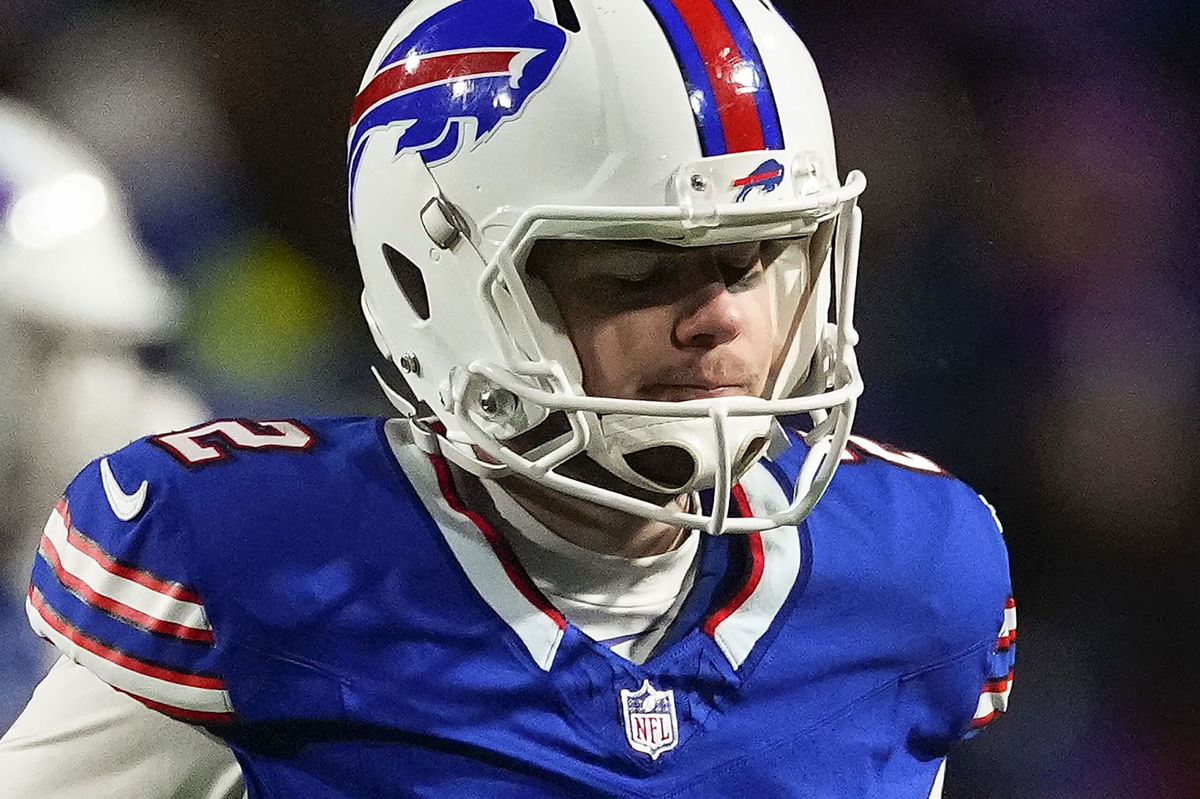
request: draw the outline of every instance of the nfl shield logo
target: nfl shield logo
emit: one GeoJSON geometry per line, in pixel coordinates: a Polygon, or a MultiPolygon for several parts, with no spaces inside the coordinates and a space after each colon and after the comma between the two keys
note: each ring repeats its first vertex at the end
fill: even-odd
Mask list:
{"type": "Polygon", "coordinates": [[[637,691],[621,690],[620,695],[627,740],[634,750],[650,755],[652,759],[657,759],[662,753],[675,748],[678,742],[678,728],[673,691],[659,691],[652,687],[647,679],[637,691]]]}

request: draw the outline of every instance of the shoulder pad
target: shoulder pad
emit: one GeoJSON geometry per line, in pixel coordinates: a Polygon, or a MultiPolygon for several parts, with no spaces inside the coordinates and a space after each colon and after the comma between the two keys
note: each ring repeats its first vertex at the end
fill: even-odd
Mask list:
{"type": "MultiPolygon", "coordinates": [[[[858,601],[882,605],[876,622],[906,639],[905,651],[919,664],[973,651],[958,676],[969,692],[963,699],[964,729],[975,730],[1003,712],[1011,686],[1016,624],[1006,545],[995,510],[975,491],[926,457],[855,435],[842,456],[842,463],[827,491],[807,520],[816,562],[843,581],[839,589],[855,593],[858,601]]],[[[789,430],[792,447],[777,454],[772,463],[777,471],[792,481],[807,450],[798,434],[789,430]]]]}
{"type": "Polygon", "coordinates": [[[46,525],[34,566],[27,608],[34,629],[100,678],[156,709],[185,720],[206,723],[227,721],[232,713],[204,594],[206,566],[225,552],[225,538],[243,538],[260,530],[288,530],[289,517],[272,526],[254,520],[239,523],[251,507],[301,517],[306,505],[329,498],[321,488],[323,475],[343,472],[364,458],[355,456],[379,441],[379,419],[295,420],[217,420],[186,430],[143,438],[86,466],[67,488],[46,525]],[[291,501],[278,501],[285,490],[291,501]]]}

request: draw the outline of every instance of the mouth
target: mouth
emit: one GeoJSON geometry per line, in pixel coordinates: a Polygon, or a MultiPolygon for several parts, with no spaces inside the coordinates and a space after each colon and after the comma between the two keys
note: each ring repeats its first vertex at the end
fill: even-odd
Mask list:
{"type": "Polygon", "coordinates": [[[644,388],[642,393],[646,399],[658,401],[675,402],[726,397],[739,397],[748,396],[753,393],[744,385],[701,384],[653,384],[644,388]]]}

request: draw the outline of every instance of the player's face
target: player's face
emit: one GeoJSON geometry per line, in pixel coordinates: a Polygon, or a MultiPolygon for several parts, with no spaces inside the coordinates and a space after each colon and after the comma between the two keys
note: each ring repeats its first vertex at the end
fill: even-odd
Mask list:
{"type": "Polygon", "coordinates": [[[585,389],[589,395],[642,400],[677,401],[726,396],[760,395],[764,390],[773,357],[774,305],[766,270],[783,247],[773,242],[752,242],[697,248],[686,248],[643,242],[542,241],[530,261],[530,272],[544,279],[557,304],[582,366],[585,389]]]}

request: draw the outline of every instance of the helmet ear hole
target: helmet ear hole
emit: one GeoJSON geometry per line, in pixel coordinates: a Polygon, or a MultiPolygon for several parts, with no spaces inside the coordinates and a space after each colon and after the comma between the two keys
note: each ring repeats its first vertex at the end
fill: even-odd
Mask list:
{"type": "Polygon", "coordinates": [[[430,319],[430,309],[428,293],[423,275],[419,267],[408,258],[385,242],[382,246],[382,253],[396,282],[414,312],[423,320],[430,319]]]}

